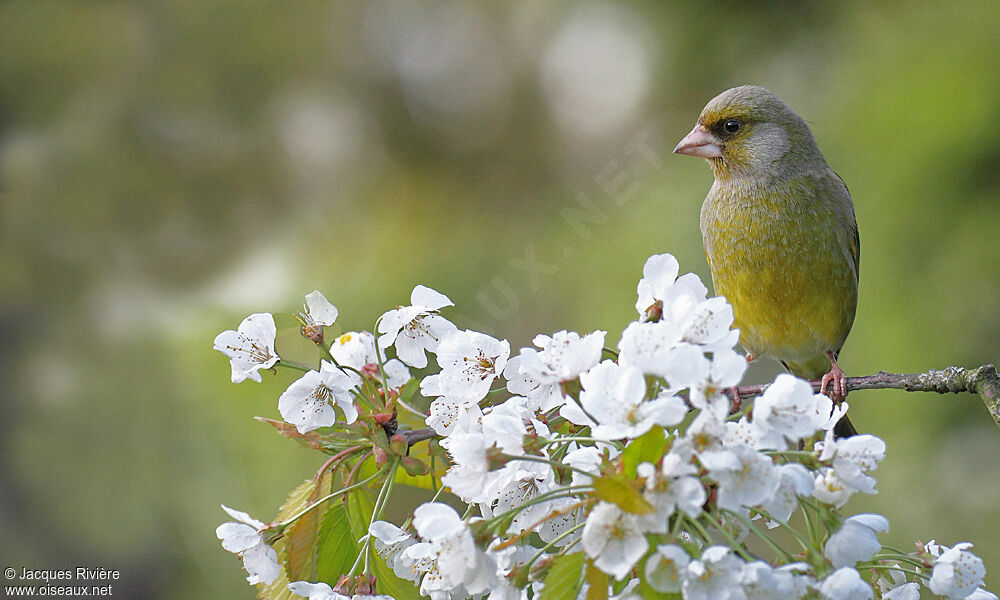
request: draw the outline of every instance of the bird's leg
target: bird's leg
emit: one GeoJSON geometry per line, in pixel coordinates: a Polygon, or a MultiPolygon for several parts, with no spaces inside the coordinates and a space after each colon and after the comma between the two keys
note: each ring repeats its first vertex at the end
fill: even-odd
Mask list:
{"type": "Polygon", "coordinates": [[[730,405],[729,414],[734,414],[740,410],[742,403],[741,398],[739,394],[738,387],[735,386],[724,389],[726,394],[730,400],[730,405]]]}
{"type": "Polygon", "coordinates": [[[821,386],[820,393],[826,394],[826,388],[832,381],[833,385],[829,397],[838,405],[844,401],[847,395],[847,379],[844,372],[839,366],[836,360],[835,354],[831,351],[826,353],[831,362],[831,368],[830,372],[824,375],[821,380],[821,386]]]}
{"type": "MultiPolygon", "coordinates": [[[[731,402],[730,410],[730,414],[734,414],[740,410],[742,403],[737,386],[729,387],[725,391],[731,402]]],[[[749,353],[745,356],[747,363],[750,363],[757,358],[749,353]]]]}

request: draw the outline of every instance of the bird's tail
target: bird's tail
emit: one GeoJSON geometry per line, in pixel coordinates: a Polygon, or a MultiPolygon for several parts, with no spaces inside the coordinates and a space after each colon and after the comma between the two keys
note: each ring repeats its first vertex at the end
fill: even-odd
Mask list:
{"type": "Polygon", "coordinates": [[[834,428],[834,434],[836,438],[844,438],[853,436],[858,434],[858,432],[855,428],[846,413],[837,423],[834,428]]]}

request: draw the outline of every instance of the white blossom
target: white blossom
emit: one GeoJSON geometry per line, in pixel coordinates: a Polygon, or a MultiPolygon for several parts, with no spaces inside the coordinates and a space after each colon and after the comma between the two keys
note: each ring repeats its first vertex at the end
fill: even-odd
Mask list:
{"type": "Polygon", "coordinates": [[[488,502],[494,498],[493,494],[509,482],[508,472],[504,470],[490,471],[487,453],[489,447],[481,432],[457,432],[443,439],[440,444],[449,452],[454,464],[442,478],[444,485],[449,486],[453,492],[467,502],[474,503],[488,502]]]}
{"type": "Polygon", "coordinates": [[[669,517],[678,509],[694,519],[699,515],[707,498],[707,494],[700,480],[691,475],[697,471],[691,462],[693,451],[682,443],[677,443],[663,459],[663,464],[658,472],[651,463],[641,463],[637,468],[638,476],[645,479],[644,497],[656,510],[652,513],[638,516],[639,520],[645,531],[655,533],[666,533],[669,517]]]}
{"type": "Polygon", "coordinates": [[[476,545],[467,525],[451,507],[438,503],[424,503],[414,511],[413,525],[422,541],[408,547],[399,555],[413,564],[416,571],[423,573],[420,589],[421,595],[431,595],[435,592],[456,592],[473,595],[484,592],[495,579],[496,567],[476,545]]]}
{"type": "Polygon", "coordinates": [[[518,375],[525,381],[530,381],[538,384],[526,396],[533,400],[538,408],[544,411],[562,405],[564,401],[561,385],[566,382],[574,380],[599,362],[606,335],[606,331],[595,331],[582,337],[576,332],[558,331],[551,336],[539,335],[533,339],[533,344],[541,350],[521,348],[518,375]]]}
{"type": "Polygon", "coordinates": [[[885,517],[875,514],[859,514],[846,519],[838,530],[829,536],[824,549],[824,555],[835,568],[854,566],[857,562],[870,560],[881,547],[877,537],[877,532],[889,532],[889,522],[885,517]]]}
{"type": "Polygon", "coordinates": [[[985,566],[981,559],[968,550],[973,545],[969,543],[960,543],[950,548],[941,547],[943,551],[936,559],[928,585],[933,593],[953,599],[965,598],[974,592],[978,587],[982,586],[985,575],[985,566]]]}
{"type": "Polygon", "coordinates": [[[875,493],[875,478],[866,473],[875,469],[885,456],[886,445],[881,439],[871,435],[857,435],[836,440],[832,430],[828,430],[822,443],[817,444],[817,448],[821,450],[819,461],[830,461],[840,482],[851,490],[871,494],[875,493]]]}
{"type": "Polygon", "coordinates": [[[304,581],[290,582],[287,589],[295,595],[306,597],[310,600],[350,600],[349,596],[336,592],[327,584],[322,582],[316,583],[312,583],[304,581]]]}
{"type": "Polygon", "coordinates": [[[903,583],[885,592],[881,595],[882,600],[920,600],[920,588],[918,583],[913,582],[903,583]]]}
{"type": "Polygon", "coordinates": [[[636,308],[640,316],[645,317],[658,301],[662,307],[663,299],[667,297],[668,291],[675,281],[679,272],[679,265],[675,257],[669,254],[651,255],[646,261],[643,268],[643,276],[637,286],[638,299],[636,303],[636,308]]]}
{"type": "Polygon", "coordinates": [[[736,511],[766,502],[774,496],[781,483],[780,473],[771,458],[745,445],[737,445],[727,449],[734,459],[723,464],[713,463],[707,464],[702,460],[709,472],[709,476],[719,483],[717,502],[719,507],[727,510],[736,511]]]}
{"type": "Polygon", "coordinates": [[[305,296],[305,301],[302,311],[296,314],[301,324],[302,333],[311,339],[322,341],[323,327],[333,325],[339,314],[338,309],[326,299],[320,291],[315,290],[305,296]]]}
{"type": "Polygon", "coordinates": [[[340,408],[345,416],[346,424],[354,423],[358,414],[351,391],[357,384],[352,377],[331,363],[323,360],[320,371],[310,370],[286,389],[279,398],[278,407],[280,413],[285,421],[295,425],[300,434],[319,428],[333,425],[336,420],[334,405],[340,408]]]}
{"type": "Polygon", "coordinates": [[[778,489],[770,499],[761,503],[761,507],[773,517],[774,521],[767,520],[766,524],[770,528],[776,527],[780,523],[787,522],[791,515],[799,506],[798,498],[812,495],[814,480],[809,470],[799,463],[787,463],[779,466],[780,482],[778,489]]]}
{"type": "MultiPolygon", "coordinates": [[[[690,390],[690,403],[696,408],[702,410],[712,410],[720,419],[724,419],[728,416],[731,400],[725,393],[727,389],[737,385],[742,379],[748,365],[745,357],[730,349],[726,348],[715,351],[710,362],[698,361],[696,364],[707,368],[702,372],[692,376],[690,381],[683,382],[690,390]]],[[[671,385],[680,379],[675,375],[671,385]]]]}
{"type": "MultiPolygon", "coordinates": [[[[542,395],[536,392],[540,386],[540,382],[521,372],[521,367],[523,360],[523,356],[520,354],[509,358],[503,370],[503,376],[507,381],[507,390],[512,394],[533,398],[538,398],[542,395]]],[[[559,404],[563,401],[560,397],[559,404]]]]}
{"type": "Polygon", "coordinates": [[[872,588],[863,581],[859,573],[853,567],[844,567],[835,571],[816,586],[821,596],[826,600],[868,600],[874,597],[872,588]]]}
{"type": "Polygon", "coordinates": [[[811,385],[807,382],[788,374],[780,374],[770,386],[754,402],[752,414],[752,424],[758,431],[757,437],[762,448],[785,449],[790,442],[794,443],[803,438],[810,437],[825,424],[830,417],[832,402],[827,396],[813,393],[811,385]]]}
{"type": "Polygon", "coordinates": [[[216,529],[216,535],[221,541],[223,548],[240,556],[243,560],[244,567],[248,574],[247,580],[252,586],[262,582],[268,585],[277,578],[281,571],[276,551],[267,544],[260,533],[267,525],[251,517],[246,513],[221,505],[225,511],[239,522],[228,522],[221,525],[216,529]]]}
{"type": "Polygon", "coordinates": [[[806,563],[795,563],[774,567],[762,561],[755,561],[745,565],[742,574],[742,584],[747,600],[795,600],[805,597],[810,583],[810,578],[800,573],[809,569],[806,563]]]}
{"type": "MultiPolygon", "coordinates": [[[[411,376],[408,368],[398,359],[386,359],[384,352],[377,350],[375,336],[369,331],[353,331],[344,333],[333,342],[329,349],[331,356],[342,366],[351,368],[367,376],[380,379],[379,368],[379,360],[381,359],[386,379],[386,383],[390,389],[398,388],[407,382],[411,376]]],[[[355,374],[351,373],[359,385],[360,381],[355,374]]]]}
{"type": "Polygon", "coordinates": [[[384,521],[374,521],[369,528],[369,534],[373,537],[375,550],[388,566],[392,568],[397,577],[414,581],[417,577],[410,565],[403,560],[397,560],[405,549],[418,542],[411,535],[392,524],[384,521]]]}
{"type": "Polygon", "coordinates": [[[245,318],[239,325],[237,330],[229,330],[222,332],[216,336],[213,347],[230,358],[232,374],[231,379],[234,384],[248,379],[261,383],[262,377],[259,370],[270,368],[280,360],[275,350],[276,327],[272,315],[268,313],[255,313],[245,318]]]}
{"type": "Polygon", "coordinates": [[[376,595],[356,594],[352,596],[348,596],[335,591],[327,584],[322,582],[316,583],[312,583],[305,581],[292,582],[288,586],[288,590],[297,595],[306,597],[310,600],[394,600],[391,596],[385,595],[376,595]]]}
{"type": "Polygon", "coordinates": [[[674,544],[662,544],[657,546],[656,550],[647,560],[645,566],[645,581],[656,590],[663,593],[681,591],[683,578],[687,573],[687,567],[690,561],[690,557],[681,546],[674,544]]]}
{"type": "Polygon", "coordinates": [[[479,400],[486,396],[493,382],[503,371],[509,356],[509,344],[506,340],[500,341],[485,334],[468,330],[451,333],[442,340],[437,352],[437,360],[441,368],[440,374],[427,376],[421,384],[422,393],[426,396],[431,395],[427,390],[427,386],[435,386],[439,390],[446,390],[453,396],[479,400]]]}
{"type": "Polygon", "coordinates": [[[618,359],[619,364],[631,366],[639,369],[644,373],[666,378],[674,390],[689,386],[691,381],[696,381],[702,373],[707,372],[709,360],[705,358],[703,350],[691,344],[681,343],[682,332],[674,323],[663,321],[653,323],[632,322],[625,328],[618,346],[620,351],[618,359]]]}
{"type": "Polygon", "coordinates": [[[700,559],[689,562],[686,575],[683,579],[682,592],[685,600],[744,600],[746,597],[741,585],[744,563],[726,546],[712,546],[703,550],[700,559]]]}
{"type": "Polygon", "coordinates": [[[378,340],[379,349],[384,349],[395,345],[397,357],[405,363],[416,368],[424,368],[427,364],[426,351],[435,352],[443,338],[457,330],[454,324],[437,313],[442,308],[454,305],[448,297],[426,286],[417,285],[411,293],[411,305],[390,310],[383,314],[378,325],[378,332],[382,334],[378,340]]]}
{"type": "Polygon", "coordinates": [[[437,397],[431,402],[428,417],[424,420],[428,426],[434,429],[437,434],[444,436],[451,435],[462,422],[469,419],[477,419],[482,417],[482,413],[476,400],[467,398],[446,396],[442,395],[437,397]]]}
{"type": "Polygon", "coordinates": [[[582,388],[579,399],[583,409],[571,402],[564,405],[559,414],[576,424],[592,426],[594,436],[603,439],[635,438],[645,433],[655,425],[672,425],[680,422],[687,413],[687,409],[681,398],[668,394],[662,394],[653,400],[645,401],[646,387],[642,373],[636,368],[619,365],[609,360],[603,362],[580,376],[582,388]]]}
{"type": "Polygon", "coordinates": [[[578,471],[584,471],[598,476],[602,456],[606,454],[611,458],[618,456],[619,452],[614,446],[603,444],[599,446],[580,446],[567,453],[563,459],[563,463],[574,468],[571,485],[576,486],[589,484],[592,478],[578,471]]]}
{"type": "Polygon", "coordinates": [[[582,544],[586,555],[592,559],[595,567],[619,580],[623,579],[648,549],[648,543],[643,531],[639,526],[636,515],[626,513],[613,504],[601,501],[589,514],[583,529],[582,544]]]}
{"type": "Polygon", "coordinates": [[[854,489],[844,484],[837,475],[834,469],[827,467],[823,467],[817,471],[814,482],[812,495],[818,500],[825,503],[830,504],[838,508],[843,506],[854,492],[854,489]]]}

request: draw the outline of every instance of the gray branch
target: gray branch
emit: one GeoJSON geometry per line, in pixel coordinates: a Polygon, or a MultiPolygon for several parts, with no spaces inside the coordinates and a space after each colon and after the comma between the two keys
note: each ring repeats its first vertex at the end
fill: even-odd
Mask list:
{"type": "MultiPolygon", "coordinates": [[[[967,392],[979,395],[997,426],[1000,427],[1000,378],[994,365],[990,364],[973,369],[967,369],[953,366],[940,370],[930,370],[924,373],[908,373],[900,374],[881,371],[874,375],[847,378],[847,391],[871,389],[900,389],[912,392],[960,393],[967,392]]],[[[769,385],[739,386],[737,392],[741,400],[753,398],[761,394],[769,385]]],[[[811,381],[814,390],[818,392],[820,388],[820,380],[811,381]]]]}

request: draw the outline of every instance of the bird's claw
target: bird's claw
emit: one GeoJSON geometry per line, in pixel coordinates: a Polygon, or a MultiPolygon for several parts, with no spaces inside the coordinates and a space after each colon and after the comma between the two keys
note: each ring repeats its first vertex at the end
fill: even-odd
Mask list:
{"type": "Polygon", "coordinates": [[[820,393],[827,395],[838,405],[846,399],[847,393],[847,377],[834,358],[831,355],[831,371],[823,376],[821,382],[820,393]],[[832,383],[833,385],[828,395],[827,393],[827,387],[832,383]]]}
{"type": "Polygon", "coordinates": [[[734,386],[725,389],[725,393],[728,397],[730,401],[730,414],[734,414],[740,410],[742,403],[738,388],[734,386]]]}

